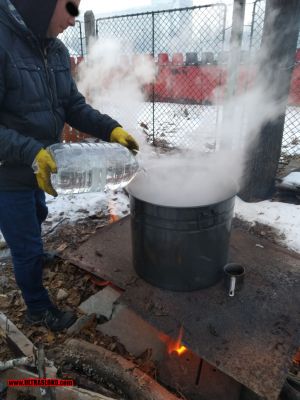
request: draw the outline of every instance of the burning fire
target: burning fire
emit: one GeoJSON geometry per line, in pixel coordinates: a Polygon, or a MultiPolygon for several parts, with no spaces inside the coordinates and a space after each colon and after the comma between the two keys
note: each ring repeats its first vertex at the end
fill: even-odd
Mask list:
{"type": "Polygon", "coordinates": [[[187,350],[187,348],[183,345],[182,344],[183,331],[183,327],[181,327],[179,333],[177,340],[172,340],[172,339],[168,342],[167,347],[168,354],[176,353],[180,356],[184,354],[187,350]]]}
{"type": "Polygon", "coordinates": [[[119,217],[118,216],[114,214],[110,214],[109,223],[111,223],[115,222],[119,220],[119,217]]]}
{"type": "Polygon", "coordinates": [[[109,201],[108,209],[109,211],[109,223],[113,223],[116,222],[120,219],[117,213],[116,207],[113,201],[109,201]]]}

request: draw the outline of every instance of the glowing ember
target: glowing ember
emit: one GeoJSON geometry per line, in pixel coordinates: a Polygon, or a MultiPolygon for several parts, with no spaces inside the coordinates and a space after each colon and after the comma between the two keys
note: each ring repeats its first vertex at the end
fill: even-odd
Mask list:
{"type": "Polygon", "coordinates": [[[115,206],[113,202],[111,201],[109,201],[109,207],[108,205],[109,215],[109,223],[113,223],[118,221],[120,219],[118,215],[117,216],[117,211],[115,206]]]}
{"type": "Polygon", "coordinates": [[[300,366],[300,348],[294,357],[293,362],[298,365],[300,366]]]}
{"type": "Polygon", "coordinates": [[[119,217],[118,216],[114,214],[110,214],[109,223],[111,223],[115,222],[119,220],[119,217]]]}
{"type": "Polygon", "coordinates": [[[179,335],[176,341],[172,340],[170,340],[167,346],[168,352],[168,354],[176,353],[180,356],[184,354],[187,350],[187,349],[183,344],[182,346],[183,329],[181,326],[179,333],[179,335]]]}
{"type": "Polygon", "coordinates": [[[187,351],[187,349],[183,344],[181,347],[175,350],[179,356],[180,355],[181,355],[187,351]]]}

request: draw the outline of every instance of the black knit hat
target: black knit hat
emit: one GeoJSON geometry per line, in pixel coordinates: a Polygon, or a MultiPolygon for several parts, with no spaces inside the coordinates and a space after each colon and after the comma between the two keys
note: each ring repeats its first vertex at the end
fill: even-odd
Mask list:
{"type": "Polygon", "coordinates": [[[45,39],[49,25],[56,6],[57,0],[10,0],[19,12],[28,28],[40,39],[45,39]]]}

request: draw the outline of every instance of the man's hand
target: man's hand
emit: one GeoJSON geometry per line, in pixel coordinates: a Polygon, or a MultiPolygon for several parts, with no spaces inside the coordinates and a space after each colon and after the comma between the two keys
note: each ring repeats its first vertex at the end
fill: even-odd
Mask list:
{"type": "Polygon", "coordinates": [[[57,196],[57,192],[54,189],[51,183],[51,173],[57,173],[57,166],[54,160],[49,152],[45,149],[41,149],[36,156],[33,164],[33,168],[35,172],[39,188],[45,192],[55,197],[57,196]]]}
{"type": "Polygon", "coordinates": [[[120,127],[116,127],[112,132],[110,138],[110,142],[115,142],[120,144],[126,147],[130,150],[139,150],[139,146],[138,144],[132,136],[122,128],[120,127]]]}

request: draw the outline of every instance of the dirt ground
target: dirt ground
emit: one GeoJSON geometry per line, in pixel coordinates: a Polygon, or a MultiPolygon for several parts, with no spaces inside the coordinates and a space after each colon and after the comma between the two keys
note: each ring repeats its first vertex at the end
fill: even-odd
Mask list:
{"type": "MultiPolygon", "coordinates": [[[[44,268],[44,281],[45,287],[49,290],[51,297],[59,308],[73,310],[78,312],[77,307],[86,299],[103,288],[105,284],[98,278],[71,264],[58,258],[55,263],[48,268],[44,268]],[[67,292],[67,297],[63,300],[57,300],[57,295],[60,288],[67,292]]],[[[35,344],[43,343],[47,349],[58,344],[63,343],[66,338],[64,334],[58,333],[53,333],[42,327],[31,327],[26,325],[23,321],[26,308],[14,278],[12,263],[9,259],[8,261],[2,261],[0,283],[0,297],[1,311],[35,344]]],[[[74,224],[67,224],[59,226],[53,233],[44,239],[46,250],[62,250],[75,248],[89,238],[91,234],[104,225],[108,223],[108,218],[102,214],[95,218],[87,218],[74,224]]],[[[235,218],[233,222],[234,226],[242,228],[259,237],[266,237],[273,242],[277,242],[282,237],[278,237],[277,233],[269,227],[261,224],[256,224],[252,226],[235,218]]],[[[94,329],[97,323],[97,320],[79,336],[92,343],[103,345],[113,351],[119,345],[114,341],[103,337],[94,329]]],[[[8,350],[4,342],[0,336],[0,360],[4,361],[11,358],[12,354],[8,350]]],[[[120,353],[124,354],[124,349],[120,349],[120,353]]]]}
{"type": "MultiPolygon", "coordinates": [[[[44,268],[44,283],[52,298],[59,308],[73,310],[80,316],[80,313],[77,308],[79,304],[95,293],[105,287],[103,282],[91,274],[84,271],[58,258],[55,263],[48,268],[44,268]],[[60,288],[67,292],[67,297],[63,300],[57,300],[57,295],[60,288]]],[[[54,333],[43,327],[31,327],[23,323],[26,309],[19,290],[16,285],[13,273],[12,262],[9,260],[1,263],[0,290],[0,310],[36,345],[43,344],[47,356],[51,359],[57,349],[70,337],[65,333],[54,333]]],[[[44,237],[45,246],[46,250],[58,250],[62,252],[66,249],[74,249],[90,237],[96,230],[109,223],[109,217],[100,213],[91,217],[86,218],[73,224],[64,223],[58,226],[51,233],[44,237]]],[[[141,369],[152,377],[156,377],[156,365],[152,362],[148,353],[142,354],[138,357],[132,356],[116,339],[105,336],[95,329],[98,322],[95,318],[89,326],[73,337],[80,338],[110,350],[137,364],[141,369]]],[[[258,224],[251,226],[234,218],[234,225],[251,232],[253,234],[261,237],[265,236],[274,243],[279,239],[276,233],[271,228],[258,224]]],[[[0,360],[5,361],[16,357],[8,347],[4,338],[0,336],[0,360]]],[[[60,368],[60,373],[65,373],[64,369],[60,368]]],[[[24,399],[24,397],[20,397],[19,400],[24,399]]]]}
{"type": "MultiPolygon", "coordinates": [[[[73,310],[80,316],[80,312],[77,308],[83,301],[105,287],[105,283],[98,278],[70,264],[69,262],[59,259],[52,265],[44,269],[44,285],[48,290],[53,301],[60,309],[73,310]],[[67,292],[67,297],[63,300],[57,300],[57,295],[60,288],[67,292]]],[[[0,310],[36,345],[44,345],[47,358],[52,359],[55,352],[71,336],[65,333],[54,333],[43,327],[30,327],[24,321],[26,308],[14,278],[12,263],[8,261],[1,261],[0,292],[0,310]]],[[[99,214],[85,219],[74,224],[60,224],[52,234],[44,238],[45,249],[62,251],[67,248],[75,248],[89,238],[91,234],[104,225],[108,223],[108,217],[103,214],[99,214]]],[[[118,354],[138,365],[141,369],[152,377],[156,376],[156,367],[147,352],[137,357],[132,356],[116,339],[105,336],[95,329],[100,320],[94,319],[89,325],[78,334],[72,336],[103,347],[118,354]]],[[[4,338],[0,336],[0,361],[6,361],[17,357],[9,348],[4,338]]],[[[63,368],[59,369],[60,375],[65,372],[63,368]]],[[[31,399],[23,396],[19,400],[31,399]]]]}

